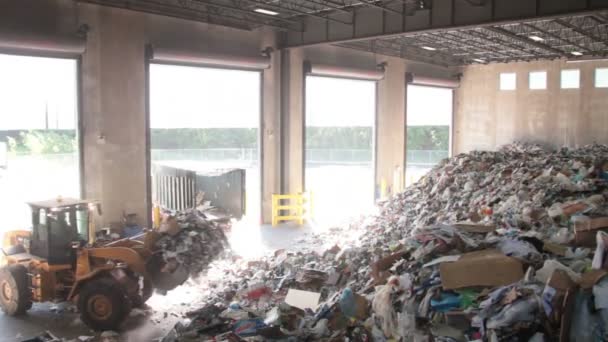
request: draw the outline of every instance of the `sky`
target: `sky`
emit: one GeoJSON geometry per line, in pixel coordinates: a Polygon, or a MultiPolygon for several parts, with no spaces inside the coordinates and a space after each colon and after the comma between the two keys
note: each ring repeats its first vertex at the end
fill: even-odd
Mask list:
{"type": "Polygon", "coordinates": [[[376,106],[376,82],[326,77],[312,76],[306,76],[306,96],[305,94],[306,125],[310,127],[343,127],[347,126],[370,127],[374,127],[376,106]]]}
{"type": "Polygon", "coordinates": [[[45,113],[48,113],[48,126],[52,129],[72,129],[76,128],[77,112],[77,65],[76,60],[17,56],[0,54],[0,130],[35,129],[45,129],[46,123],[45,113]]]}
{"type": "MultiPolygon", "coordinates": [[[[152,64],[150,74],[151,128],[259,128],[261,105],[261,72],[152,64]]],[[[0,54],[0,130],[33,129],[44,129],[46,124],[45,116],[48,112],[48,128],[71,129],[76,128],[77,108],[77,60],[17,56],[0,54]]],[[[306,76],[306,126],[326,127],[331,126],[373,126],[375,120],[376,82],[324,77],[306,76]]],[[[450,125],[452,118],[452,90],[408,85],[407,125],[450,125]]]]}
{"type": "Polygon", "coordinates": [[[452,121],[453,93],[452,89],[443,88],[408,85],[407,92],[407,126],[424,126],[428,125],[435,126],[451,126],[452,121]]]}
{"type": "Polygon", "coordinates": [[[150,68],[150,107],[151,113],[150,123],[152,128],[258,128],[260,123],[261,99],[261,73],[256,71],[246,71],[153,64],[150,68]]]}

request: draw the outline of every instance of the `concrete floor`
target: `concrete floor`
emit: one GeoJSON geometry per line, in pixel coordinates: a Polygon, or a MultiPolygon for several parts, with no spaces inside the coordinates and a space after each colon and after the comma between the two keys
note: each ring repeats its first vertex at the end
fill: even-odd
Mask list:
{"type": "MultiPolygon", "coordinates": [[[[69,307],[74,307],[66,302],[58,306],[64,310],[57,310],[57,305],[47,303],[42,304],[34,304],[33,308],[28,311],[27,315],[19,317],[9,317],[0,312],[0,342],[9,342],[20,341],[34,337],[46,331],[50,332],[54,335],[60,338],[71,339],[75,339],[81,336],[95,336],[95,332],[91,331],[81,321],[78,313],[68,311],[69,307]]],[[[161,315],[157,314],[144,315],[143,311],[134,311],[125,323],[123,330],[133,332],[126,335],[125,341],[149,341],[162,336],[178,319],[172,316],[160,324],[154,324],[149,321],[161,315]],[[135,338],[142,337],[144,331],[147,335],[143,338],[135,338]]]]}
{"type": "Polygon", "coordinates": [[[228,234],[228,237],[231,247],[236,254],[246,258],[256,258],[278,249],[284,249],[295,248],[295,246],[301,247],[306,237],[316,233],[321,233],[327,231],[328,227],[321,225],[312,225],[306,224],[301,227],[291,223],[282,224],[276,227],[272,227],[271,225],[253,226],[246,223],[237,223],[228,234]]]}
{"type": "MultiPolygon", "coordinates": [[[[155,294],[147,303],[150,309],[145,312],[141,310],[134,310],[122,329],[121,341],[150,341],[162,337],[181,317],[186,312],[197,308],[195,304],[204,299],[204,294],[197,290],[196,286],[190,285],[184,285],[170,292],[165,296],[155,294]]],[[[9,317],[0,312],[0,342],[8,342],[19,341],[36,336],[47,330],[60,338],[73,339],[82,336],[93,336],[94,332],[90,331],[80,320],[77,313],[69,312],[70,305],[34,304],[33,308],[24,317],[9,317]]],[[[313,233],[323,232],[325,228],[308,225],[301,227],[289,224],[273,227],[267,225],[257,226],[244,223],[237,223],[228,235],[232,250],[245,258],[256,258],[278,249],[292,249],[303,245],[305,237],[313,233]]]]}

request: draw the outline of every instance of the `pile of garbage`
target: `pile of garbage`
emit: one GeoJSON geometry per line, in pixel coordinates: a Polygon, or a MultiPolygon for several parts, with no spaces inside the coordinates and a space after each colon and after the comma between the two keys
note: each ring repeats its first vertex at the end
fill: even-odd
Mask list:
{"type": "MultiPolygon", "coordinates": [[[[156,248],[161,252],[163,268],[160,273],[181,274],[171,278],[181,283],[189,277],[196,277],[205,271],[214,260],[222,256],[228,246],[228,242],[224,231],[229,222],[225,220],[213,220],[208,218],[203,211],[196,209],[167,213],[160,228],[163,235],[156,241],[156,248]]],[[[168,290],[179,284],[165,284],[157,279],[157,287],[168,290]]]]}
{"type": "Polygon", "coordinates": [[[438,223],[451,223],[465,221],[496,224],[500,227],[511,227],[536,230],[547,233],[560,224],[554,221],[564,214],[568,216],[579,212],[595,209],[597,214],[608,214],[601,196],[590,198],[589,208],[580,209],[578,204],[571,208],[561,208],[564,203],[583,199],[592,194],[602,194],[606,189],[606,177],[608,170],[608,145],[591,145],[576,149],[561,149],[557,151],[548,151],[537,145],[517,143],[505,146],[497,152],[476,151],[444,160],[417,183],[398,194],[383,206],[383,211],[378,220],[380,224],[399,229],[403,233],[409,233],[414,229],[438,223]]]}
{"type": "Polygon", "coordinates": [[[232,259],[219,264],[212,272],[220,276],[209,277],[204,305],[188,314],[188,319],[177,324],[163,341],[215,340],[222,341],[258,341],[273,340],[330,341],[603,341],[608,340],[608,168],[608,145],[592,145],[577,149],[545,150],[539,146],[514,144],[495,152],[475,152],[459,155],[444,161],[417,183],[383,204],[379,215],[367,218],[341,231],[334,230],[324,235],[314,237],[314,241],[339,241],[320,254],[312,249],[281,250],[261,260],[251,261],[232,259]]]}

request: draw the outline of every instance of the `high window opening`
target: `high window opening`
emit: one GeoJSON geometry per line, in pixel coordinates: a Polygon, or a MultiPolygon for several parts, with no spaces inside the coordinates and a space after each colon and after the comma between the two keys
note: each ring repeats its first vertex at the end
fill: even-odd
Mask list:
{"type": "Polygon", "coordinates": [[[157,64],[150,64],[150,142],[152,166],[163,165],[201,175],[212,175],[218,171],[222,172],[232,169],[244,170],[245,176],[244,182],[233,181],[219,192],[205,193],[204,198],[216,206],[221,192],[236,196],[233,191],[238,191],[237,187],[243,187],[245,191],[245,217],[256,222],[260,220],[261,193],[259,128],[261,112],[261,72],[250,71],[157,64]]]}
{"type": "Polygon", "coordinates": [[[561,89],[578,89],[580,86],[580,70],[578,69],[569,69],[565,70],[561,70],[561,78],[560,83],[561,89]]]}
{"type": "Polygon", "coordinates": [[[305,189],[311,191],[314,201],[314,219],[320,223],[333,224],[373,208],[374,198],[374,145],[376,102],[376,82],[327,77],[306,76],[305,129],[305,189]]]}
{"type": "Polygon", "coordinates": [[[501,73],[500,75],[499,82],[499,86],[500,90],[516,90],[517,78],[515,73],[501,73]]]}
{"type": "Polygon", "coordinates": [[[529,88],[532,90],[543,90],[547,88],[547,73],[544,71],[536,71],[534,72],[530,72],[529,75],[529,88]]]}
{"type": "Polygon", "coordinates": [[[80,174],[78,121],[77,60],[68,59],[33,57],[0,54],[0,216],[2,220],[0,232],[17,229],[29,229],[31,225],[31,215],[29,206],[25,203],[62,197],[80,197],[80,174]]]}
{"type": "Polygon", "coordinates": [[[453,89],[408,85],[407,92],[407,121],[406,164],[406,186],[412,184],[417,181],[435,166],[439,161],[450,156],[451,151],[453,104],[453,89]]]}
{"type": "Polygon", "coordinates": [[[594,83],[596,88],[608,88],[608,68],[598,68],[596,69],[595,70],[595,78],[594,83]]]}

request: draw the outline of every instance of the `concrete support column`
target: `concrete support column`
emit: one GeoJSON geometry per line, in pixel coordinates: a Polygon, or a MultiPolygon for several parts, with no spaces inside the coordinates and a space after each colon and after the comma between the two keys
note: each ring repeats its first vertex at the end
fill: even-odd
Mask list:
{"type": "Polygon", "coordinates": [[[284,139],[283,144],[283,182],[282,191],[285,193],[294,193],[304,191],[304,185],[304,115],[304,82],[305,82],[303,70],[304,54],[302,49],[292,49],[284,52],[284,56],[282,86],[282,116],[283,122],[282,126],[284,139]]]}
{"type": "Polygon", "coordinates": [[[145,36],[144,23],[141,16],[134,12],[117,10],[105,7],[88,6],[86,11],[82,11],[81,20],[91,27],[87,41],[87,49],[82,58],[82,121],[84,145],[83,155],[84,159],[85,197],[99,199],[103,205],[103,215],[101,224],[105,225],[120,219],[123,213],[136,213],[141,223],[145,224],[147,220],[146,173],[145,78],[144,48],[145,36]]]}
{"type": "MultiPolygon", "coordinates": [[[[262,185],[262,207],[261,220],[265,223],[270,223],[271,219],[272,193],[281,193],[281,165],[282,159],[281,150],[281,146],[283,142],[281,138],[281,107],[282,89],[281,84],[282,72],[281,68],[282,64],[282,53],[279,51],[273,51],[271,58],[271,67],[263,71],[262,98],[262,106],[263,110],[261,128],[262,166],[263,166],[261,175],[262,185]]],[[[275,39],[276,35],[270,32],[264,36],[262,43],[263,47],[275,47],[276,43],[275,39]]]]}
{"type": "Polygon", "coordinates": [[[396,59],[389,58],[378,61],[387,63],[385,78],[377,83],[377,103],[376,152],[376,189],[380,189],[382,183],[386,182],[388,194],[393,194],[401,190],[404,183],[405,149],[406,140],[405,135],[406,126],[405,115],[405,101],[406,97],[405,76],[405,67],[404,62],[396,59]]]}

